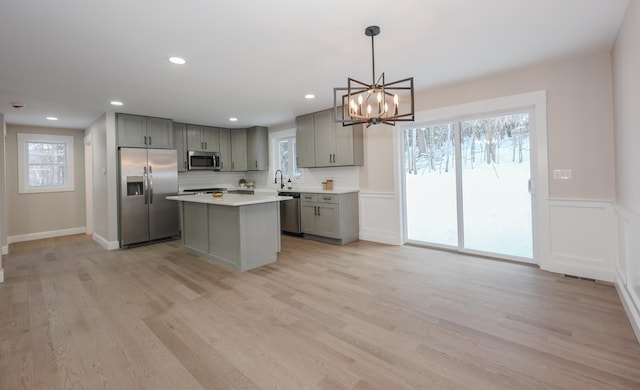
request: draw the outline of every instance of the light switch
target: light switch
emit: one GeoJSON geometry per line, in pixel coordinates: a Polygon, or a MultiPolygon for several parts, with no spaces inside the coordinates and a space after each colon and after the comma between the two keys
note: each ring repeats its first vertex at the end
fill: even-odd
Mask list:
{"type": "Polygon", "coordinates": [[[570,169],[554,169],[553,172],[553,177],[554,179],[563,180],[568,180],[572,179],[572,170],[570,169]]]}

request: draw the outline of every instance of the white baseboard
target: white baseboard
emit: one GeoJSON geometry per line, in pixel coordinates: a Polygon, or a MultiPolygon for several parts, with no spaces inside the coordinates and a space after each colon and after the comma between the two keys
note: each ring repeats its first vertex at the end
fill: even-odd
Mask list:
{"type": "Polygon", "coordinates": [[[108,250],[113,250],[121,248],[118,241],[109,241],[104,238],[98,234],[94,233],[93,236],[93,240],[100,244],[102,247],[108,250]]]}
{"type": "Polygon", "coordinates": [[[0,269],[0,283],[3,283],[4,281],[4,271],[1,267],[0,269]]]}
{"type": "Polygon", "coordinates": [[[1,254],[3,255],[7,255],[9,253],[8,250],[8,246],[2,246],[1,250],[1,254]]]}
{"type": "Polygon", "coordinates": [[[32,233],[20,235],[8,236],[7,239],[8,244],[19,242],[29,241],[48,238],[64,236],[68,235],[81,234],[86,234],[86,227],[78,227],[76,228],[64,229],[53,231],[40,232],[36,233],[32,233]]]}
{"type": "Polygon", "coordinates": [[[615,285],[619,296],[623,304],[624,309],[631,324],[637,339],[640,343],[640,309],[635,303],[632,297],[632,294],[628,291],[627,287],[622,280],[621,275],[616,274],[616,280],[615,285]]]}

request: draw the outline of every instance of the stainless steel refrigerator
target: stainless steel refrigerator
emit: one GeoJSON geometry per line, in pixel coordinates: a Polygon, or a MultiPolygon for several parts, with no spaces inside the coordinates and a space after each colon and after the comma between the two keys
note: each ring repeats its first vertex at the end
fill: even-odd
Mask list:
{"type": "Polygon", "coordinates": [[[134,244],[140,244],[178,236],[179,232],[179,219],[178,202],[166,200],[166,196],[176,195],[178,191],[177,151],[164,149],[119,148],[120,191],[119,204],[119,217],[120,247],[125,248],[134,244]]]}

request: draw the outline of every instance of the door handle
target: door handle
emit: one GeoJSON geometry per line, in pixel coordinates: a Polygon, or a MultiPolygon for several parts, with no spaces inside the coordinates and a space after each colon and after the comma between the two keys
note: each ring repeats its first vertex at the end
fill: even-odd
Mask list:
{"type": "Polygon", "coordinates": [[[152,166],[149,166],[149,204],[152,204],[153,200],[153,181],[152,166]]]}
{"type": "Polygon", "coordinates": [[[148,185],[147,181],[148,179],[147,170],[147,166],[143,167],[143,184],[144,200],[144,204],[147,205],[148,203],[148,185]]]}

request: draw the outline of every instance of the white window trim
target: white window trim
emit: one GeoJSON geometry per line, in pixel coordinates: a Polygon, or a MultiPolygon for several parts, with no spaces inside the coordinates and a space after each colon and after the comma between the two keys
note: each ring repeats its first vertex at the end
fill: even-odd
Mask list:
{"type": "MultiPolygon", "coordinates": [[[[279,165],[279,142],[284,139],[296,137],[296,133],[295,129],[282,130],[271,134],[272,138],[271,147],[272,164],[273,170],[272,174],[275,174],[275,170],[277,170],[279,165]]],[[[290,178],[294,183],[304,183],[304,168],[298,168],[301,172],[301,176],[296,178],[295,176],[289,177],[287,172],[285,176],[285,181],[290,178]]]]}
{"type": "Polygon", "coordinates": [[[27,133],[17,133],[18,151],[18,179],[19,193],[23,194],[34,193],[61,192],[75,191],[74,176],[75,178],[74,165],[74,136],[69,136],[42,134],[27,133]],[[47,142],[66,143],[67,147],[66,163],[67,171],[67,180],[65,184],[60,186],[46,186],[37,187],[29,186],[28,181],[28,165],[26,147],[26,142],[47,142]]]}
{"type": "MultiPolygon", "coordinates": [[[[549,197],[548,178],[547,129],[547,90],[536,91],[457,105],[416,112],[415,122],[427,122],[448,120],[453,117],[506,110],[523,107],[535,107],[534,116],[529,119],[535,121],[535,132],[531,134],[531,141],[537,151],[531,155],[532,177],[533,214],[534,260],[545,270],[544,262],[549,258],[550,243],[548,199],[549,197]]],[[[404,188],[404,165],[401,161],[396,168],[397,172],[395,185],[400,194],[397,206],[402,214],[402,242],[407,243],[405,214],[406,210],[404,188]]],[[[416,124],[397,126],[397,131],[394,139],[397,156],[403,156],[403,147],[402,136],[405,128],[416,124]]]]}

